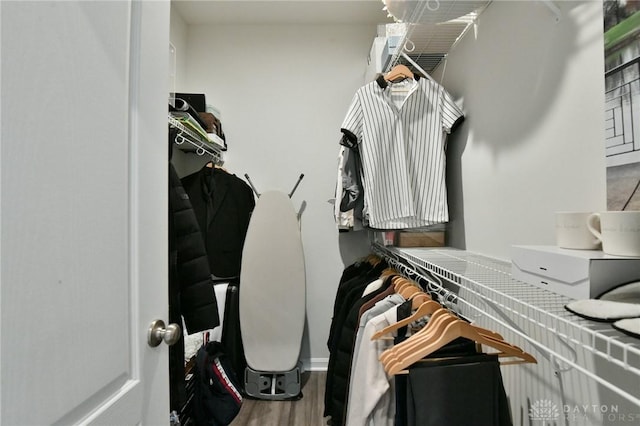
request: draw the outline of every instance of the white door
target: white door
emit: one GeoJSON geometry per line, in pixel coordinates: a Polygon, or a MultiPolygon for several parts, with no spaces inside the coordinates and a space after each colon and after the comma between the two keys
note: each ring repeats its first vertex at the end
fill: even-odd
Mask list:
{"type": "Polygon", "coordinates": [[[169,25],[169,4],[165,1],[4,1],[0,1],[1,58],[0,115],[1,143],[0,176],[0,423],[6,426],[58,424],[160,425],[169,423],[168,349],[165,343],[153,349],[147,345],[147,328],[153,319],[167,320],[167,96],[169,25]]]}

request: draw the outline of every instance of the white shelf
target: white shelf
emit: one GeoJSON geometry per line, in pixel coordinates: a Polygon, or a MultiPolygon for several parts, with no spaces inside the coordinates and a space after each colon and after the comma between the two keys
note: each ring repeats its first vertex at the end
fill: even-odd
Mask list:
{"type": "Polygon", "coordinates": [[[407,276],[423,283],[428,282],[428,290],[439,295],[446,305],[470,319],[487,317],[512,331],[557,363],[559,371],[575,369],[640,407],[640,340],[616,331],[610,324],[586,320],[567,311],[564,307],[571,299],[514,279],[511,275],[511,263],[460,250],[447,248],[405,248],[385,247],[375,243],[372,250],[387,259],[390,264],[407,276]],[[574,356],[578,351],[591,353],[621,370],[621,374],[634,376],[632,388],[623,388],[619,384],[595,374],[582,358],[574,356]],[[554,345],[536,339],[544,331],[556,336],[558,344],[554,345]],[[505,317],[492,312],[506,313],[505,317]],[[525,334],[525,330],[536,330],[525,334]]]}

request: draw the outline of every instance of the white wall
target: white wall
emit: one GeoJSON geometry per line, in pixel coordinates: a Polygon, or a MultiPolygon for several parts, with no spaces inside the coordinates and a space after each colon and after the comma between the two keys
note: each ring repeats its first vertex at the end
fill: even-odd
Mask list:
{"type": "Polygon", "coordinates": [[[467,117],[464,124],[450,139],[449,165],[452,226],[451,243],[455,246],[509,260],[511,244],[555,244],[554,212],[564,210],[597,210],[606,208],[606,182],[603,121],[604,79],[602,4],[594,1],[582,2],[563,1],[554,3],[562,10],[559,23],[544,3],[537,1],[494,1],[479,18],[476,32],[470,31],[448,56],[443,83],[450,92],[461,100],[467,117]]]}
{"type": "Polygon", "coordinates": [[[184,86],[184,79],[186,75],[186,59],[184,56],[187,49],[187,36],[188,26],[182,17],[175,9],[174,4],[171,5],[170,24],[170,42],[176,50],[176,66],[175,85],[176,89],[184,86]]]}
{"type": "MultiPolygon", "coordinates": [[[[247,173],[259,191],[279,189],[289,192],[302,172],[305,176],[293,197],[295,208],[307,203],[301,219],[307,278],[307,330],[304,337],[302,359],[316,367],[322,367],[328,356],[326,345],[336,289],[343,267],[367,252],[368,245],[365,232],[339,236],[332,217],[332,206],[326,201],[333,197],[336,180],[339,128],[355,90],[362,85],[367,55],[377,28],[368,25],[276,26],[244,25],[188,26],[186,49],[178,53],[184,62],[184,75],[178,76],[178,91],[205,93],[208,101],[222,111],[222,121],[229,148],[225,156],[225,168],[241,178],[247,173]]],[[[206,160],[179,155],[179,172],[185,174],[199,169],[206,160]]],[[[282,301],[282,308],[287,309],[286,301],[282,301]]]]}

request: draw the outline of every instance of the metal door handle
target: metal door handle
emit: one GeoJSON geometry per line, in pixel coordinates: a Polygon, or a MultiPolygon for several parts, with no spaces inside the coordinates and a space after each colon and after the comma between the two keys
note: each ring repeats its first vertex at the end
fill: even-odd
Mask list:
{"type": "Polygon", "coordinates": [[[170,324],[165,328],[165,323],[159,319],[152,322],[148,331],[148,344],[152,347],[157,347],[163,341],[170,346],[178,342],[181,336],[181,329],[179,325],[174,323],[170,324]]]}

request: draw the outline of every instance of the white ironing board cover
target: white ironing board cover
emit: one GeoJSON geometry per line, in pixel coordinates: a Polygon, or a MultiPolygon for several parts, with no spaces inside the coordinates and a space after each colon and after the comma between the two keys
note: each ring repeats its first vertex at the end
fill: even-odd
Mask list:
{"type": "Polygon", "coordinates": [[[284,372],[293,370],[298,362],[305,321],[306,299],[305,265],[300,230],[297,215],[288,194],[278,191],[270,191],[260,194],[249,224],[243,250],[239,294],[240,325],[246,360],[249,367],[256,371],[273,372],[284,372]]]}

